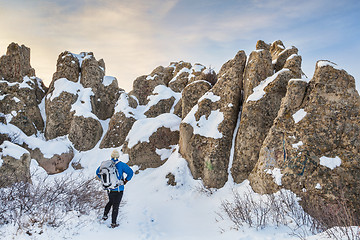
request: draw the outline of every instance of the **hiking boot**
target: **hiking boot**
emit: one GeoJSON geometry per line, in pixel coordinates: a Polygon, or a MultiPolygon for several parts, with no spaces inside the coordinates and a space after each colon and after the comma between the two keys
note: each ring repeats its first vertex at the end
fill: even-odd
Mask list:
{"type": "Polygon", "coordinates": [[[105,215],[102,217],[102,221],[103,219],[104,221],[108,219],[108,217],[109,216],[105,215]]]}
{"type": "Polygon", "coordinates": [[[114,228],[119,226],[120,225],[116,223],[112,223],[111,226],[111,228],[114,228]]]}

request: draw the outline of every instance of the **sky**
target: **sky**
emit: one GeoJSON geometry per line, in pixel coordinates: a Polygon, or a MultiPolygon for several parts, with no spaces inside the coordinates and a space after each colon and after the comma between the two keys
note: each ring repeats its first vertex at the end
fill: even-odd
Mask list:
{"type": "Polygon", "coordinates": [[[92,51],[97,59],[104,59],[106,66],[106,74],[118,78],[119,86],[127,91],[132,90],[132,83],[138,76],[150,74],[158,65],[167,66],[174,61],[184,61],[201,64],[219,70],[223,63],[234,57],[239,50],[244,50],[248,56],[254,48],[258,39],[269,43],[281,39],[286,47],[296,46],[303,59],[303,70],[308,77],[312,78],[317,60],[331,60],[355,77],[358,91],[360,87],[360,66],[358,58],[360,54],[360,0],[274,0],[270,1],[260,0],[85,0],[0,0],[0,56],[6,53],[7,46],[12,42],[25,45],[31,49],[31,65],[36,69],[36,74],[48,86],[56,69],[56,62],[60,53],[66,50],[76,53],[92,51]]]}

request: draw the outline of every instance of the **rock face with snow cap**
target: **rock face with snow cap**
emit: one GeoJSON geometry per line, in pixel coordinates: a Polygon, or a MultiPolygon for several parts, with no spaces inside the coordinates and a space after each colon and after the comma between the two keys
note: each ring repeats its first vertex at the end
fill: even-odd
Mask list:
{"type": "Polygon", "coordinates": [[[318,61],[313,79],[309,83],[298,80],[289,81],[287,94],[282,101],[279,113],[260,151],[259,161],[250,176],[251,185],[254,190],[263,193],[274,192],[282,186],[308,199],[305,206],[311,214],[323,214],[322,204],[328,204],[336,207],[339,202],[354,210],[354,216],[359,216],[360,205],[358,198],[359,186],[360,132],[360,97],[355,88],[354,78],[332,63],[325,61],[318,61]],[[310,211],[315,208],[319,209],[318,213],[310,211]]]}
{"type": "Polygon", "coordinates": [[[45,94],[46,88],[41,80],[35,77],[35,71],[30,65],[30,49],[23,45],[21,46],[12,42],[8,47],[6,55],[2,56],[0,59],[0,111],[5,120],[5,124],[10,123],[16,126],[28,135],[34,134],[38,131],[42,132],[44,127],[44,123],[38,106],[41,102],[45,94]]]}
{"type": "Polygon", "coordinates": [[[92,53],[87,53],[73,54],[69,52],[65,52],[59,55],[57,66],[57,71],[54,75],[49,91],[46,98],[46,113],[47,117],[46,134],[47,139],[51,139],[69,134],[69,138],[74,144],[75,148],[82,151],[92,149],[100,139],[103,131],[102,127],[99,121],[109,118],[113,115],[115,104],[120,94],[116,79],[112,77],[105,76],[105,65],[103,60],[97,61],[92,53]]]}
{"type": "Polygon", "coordinates": [[[178,116],[170,113],[165,113],[154,118],[145,118],[137,120],[133,125],[132,128],[128,134],[122,149],[123,152],[129,154],[129,165],[138,165],[142,169],[158,167],[164,163],[173,151],[179,140],[179,124],[181,120],[178,116]]]}
{"type": "Polygon", "coordinates": [[[241,86],[242,78],[246,60],[245,52],[241,51],[219,71],[219,79],[212,89],[203,95],[192,109],[183,120],[180,125],[180,138],[179,142],[180,152],[184,158],[188,161],[190,169],[194,178],[201,178],[206,186],[219,188],[223,186],[228,178],[228,168],[232,138],[238,117],[239,107],[241,100],[241,86]]]}
{"type": "MultiPolygon", "coordinates": [[[[239,183],[248,178],[248,176],[254,167],[259,157],[259,152],[263,142],[277,115],[282,98],[286,95],[286,87],[289,80],[293,78],[298,78],[302,76],[297,75],[301,69],[301,60],[296,67],[293,63],[292,68],[294,71],[285,68],[277,72],[273,75],[264,79],[256,86],[247,91],[253,93],[247,97],[247,98],[243,105],[241,116],[240,125],[237,134],[235,144],[234,159],[231,171],[235,182],[239,183]]],[[[258,65],[256,71],[265,73],[264,72],[268,71],[269,65],[258,65]],[[265,68],[262,70],[259,68],[265,68]]],[[[256,60],[260,62],[268,62],[270,54],[268,51],[267,54],[262,55],[267,60],[256,60]]],[[[245,75],[253,76],[254,73],[246,72],[245,75]]],[[[248,65],[253,65],[249,61],[248,65]]],[[[260,50],[263,52],[268,50],[260,50]]],[[[290,59],[289,61],[294,61],[290,59]]]]}
{"type": "Polygon", "coordinates": [[[30,160],[31,160],[29,152],[25,149],[15,144],[8,141],[4,141],[0,146],[0,188],[4,187],[9,186],[17,182],[26,182],[31,181],[30,176],[30,160]]]}

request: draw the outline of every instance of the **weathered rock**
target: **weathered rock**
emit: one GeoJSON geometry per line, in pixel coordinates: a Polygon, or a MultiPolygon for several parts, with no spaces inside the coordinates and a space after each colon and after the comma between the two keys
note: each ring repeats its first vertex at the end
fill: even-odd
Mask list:
{"type": "Polygon", "coordinates": [[[28,76],[35,76],[35,70],[31,67],[30,62],[30,49],[23,45],[19,46],[19,45],[15,43],[11,43],[7,49],[7,53],[0,58],[0,78],[3,78],[10,82],[23,82],[23,77],[28,76]]]}
{"type": "Polygon", "coordinates": [[[283,99],[279,113],[261,149],[259,160],[250,176],[251,185],[254,190],[262,193],[275,192],[279,187],[284,187],[308,199],[305,203],[305,209],[318,209],[317,214],[325,214],[326,209],[321,208],[320,204],[324,203],[328,206],[337,206],[339,201],[353,211],[355,217],[359,220],[360,206],[357,195],[360,189],[359,185],[360,133],[360,97],[355,88],[354,78],[327,61],[319,61],[317,65],[313,79],[308,84],[300,81],[293,81],[289,83],[287,95],[283,99]],[[341,201],[345,198],[345,203],[341,201]]]}
{"type": "MultiPolygon", "coordinates": [[[[108,85],[100,84],[95,88],[93,90],[94,94],[95,95],[90,97],[91,101],[92,111],[99,119],[104,120],[111,118],[114,113],[114,108],[117,101],[120,95],[124,90],[119,88],[118,85],[116,78],[112,78],[112,82],[108,85]]],[[[105,76],[105,79],[110,78],[110,77],[105,76]]]]}
{"type": "Polygon", "coordinates": [[[252,52],[249,57],[248,62],[245,68],[244,78],[243,82],[244,94],[244,100],[246,100],[249,95],[252,94],[253,88],[255,87],[262,81],[273,74],[273,70],[271,54],[268,50],[261,49],[252,52]]]}
{"type": "Polygon", "coordinates": [[[110,148],[117,147],[121,146],[124,142],[126,138],[126,137],[135,121],[136,121],[134,117],[128,117],[122,112],[116,112],[112,117],[109,123],[109,128],[101,142],[100,147],[101,148],[110,148]]]}
{"type": "Polygon", "coordinates": [[[175,97],[170,97],[172,98],[162,99],[155,105],[153,105],[143,114],[147,117],[152,118],[160,115],[164,113],[169,113],[173,106],[175,102],[175,97]]]}
{"type": "MultiPolygon", "coordinates": [[[[51,139],[69,134],[70,129],[79,127],[74,119],[74,115],[77,110],[80,110],[79,116],[85,114],[88,116],[94,114],[92,117],[94,121],[98,121],[98,119],[105,120],[109,118],[113,115],[116,102],[122,90],[118,88],[117,78],[105,76],[105,64],[102,59],[97,61],[92,53],[87,53],[83,52],[79,54],[74,54],[66,51],[59,56],[57,64],[57,71],[54,75],[45,101],[47,120],[45,134],[47,139],[51,139]],[[78,126],[71,126],[72,123],[78,126]]],[[[96,126],[97,135],[100,131],[99,124],[92,122],[90,125],[96,126]]],[[[99,140],[96,134],[97,138],[92,140],[96,143],[99,140]]],[[[90,134],[85,132],[83,137],[88,138],[85,136],[90,134]]],[[[87,148],[93,145],[89,143],[87,148]]],[[[84,149],[78,145],[77,148],[84,149]]],[[[76,134],[73,131],[72,135],[76,134]]]]}
{"type": "Polygon", "coordinates": [[[180,62],[176,64],[176,68],[174,72],[173,78],[169,81],[168,86],[175,92],[180,92],[185,88],[188,83],[191,70],[192,67],[190,63],[184,62],[180,62]]]}
{"type": "Polygon", "coordinates": [[[231,170],[235,182],[240,183],[246,179],[254,167],[258,159],[260,149],[265,138],[268,132],[271,127],[280,107],[281,101],[286,93],[286,88],[288,81],[294,76],[289,69],[284,69],[265,81],[269,84],[266,87],[264,86],[265,95],[259,99],[255,98],[255,97],[259,90],[255,89],[254,95],[250,95],[244,104],[242,109],[240,125],[236,136],[234,156],[233,164],[231,170]]]}
{"type": "Polygon", "coordinates": [[[194,178],[202,178],[206,186],[219,188],[223,186],[228,178],[228,168],[231,144],[234,130],[236,125],[241,99],[241,82],[246,60],[246,56],[244,52],[240,51],[231,62],[227,63],[227,67],[223,68],[221,76],[213,88],[210,90],[198,100],[198,104],[194,106],[184,119],[180,125],[180,138],[179,142],[180,152],[184,158],[188,161],[190,169],[194,178]],[[208,129],[205,131],[200,129],[208,129]]]}
{"type": "Polygon", "coordinates": [[[61,78],[65,78],[73,82],[78,82],[80,74],[81,69],[80,68],[80,63],[78,57],[77,57],[73,54],[67,51],[65,51],[59,55],[57,62],[56,71],[53,76],[52,82],[49,87],[49,92],[53,91],[53,85],[56,80],[61,78]]]}
{"type": "Polygon", "coordinates": [[[210,90],[212,86],[211,85],[208,81],[203,80],[199,80],[193,82],[185,87],[182,93],[182,118],[184,118],[197,103],[201,96],[203,96],[206,92],[210,90]]]}
{"type": "Polygon", "coordinates": [[[138,165],[142,169],[151,168],[155,168],[160,166],[166,162],[167,158],[162,158],[158,151],[161,150],[168,149],[168,151],[172,151],[173,149],[172,145],[176,145],[179,140],[179,131],[173,131],[166,127],[159,127],[149,138],[149,142],[140,142],[136,144],[130,148],[128,142],[125,142],[123,148],[123,152],[129,154],[129,158],[128,165],[138,165]]]}
{"type": "Polygon", "coordinates": [[[256,45],[256,50],[260,50],[262,49],[270,51],[270,45],[266,43],[262,40],[259,40],[256,45]]]}
{"type": "Polygon", "coordinates": [[[101,139],[103,131],[102,127],[99,121],[93,118],[89,117],[78,116],[74,116],[71,126],[69,130],[69,139],[73,144],[75,149],[82,151],[86,151],[94,148],[98,141],[101,139]]]}
{"type": "MultiPolygon", "coordinates": [[[[134,96],[138,101],[140,105],[146,105],[148,102],[148,96],[151,95],[156,86],[161,85],[165,85],[164,79],[164,75],[159,72],[155,72],[157,73],[153,73],[149,76],[145,75],[145,76],[138,77],[133,83],[133,90],[128,94],[134,96]]],[[[156,69],[160,70],[159,68],[156,69]]]]}
{"type": "Polygon", "coordinates": [[[117,102],[114,115],[112,116],[110,120],[108,129],[103,139],[100,144],[100,148],[106,148],[117,147],[121,146],[124,142],[132,126],[136,120],[134,113],[136,112],[137,103],[132,96],[124,92],[122,92],[117,102]]]}
{"type": "MultiPolygon", "coordinates": [[[[102,82],[103,77],[104,79],[105,73],[105,68],[101,67],[99,63],[95,58],[92,52],[88,53],[81,53],[83,60],[80,67],[81,67],[81,75],[80,82],[84,88],[93,88],[91,89],[97,88],[102,82]]],[[[100,63],[104,65],[104,60],[100,63]]]]}
{"type": "Polygon", "coordinates": [[[43,131],[44,123],[38,106],[44,97],[46,89],[42,81],[34,76],[35,72],[30,65],[30,49],[23,45],[21,46],[14,43],[11,43],[8,48],[7,55],[5,55],[0,58],[0,77],[3,77],[0,81],[0,111],[5,117],[6,123],[11,123],[20,128],[25,134],[30,135],[34,134],[38,131],[43,131]]]}
{"type": "Polygon", "coordinates": [[[71,126],[71,124],[74,115],[74,111],[71,111],[72,106],[77,100],[78,96],[67,92],[62,92],[60,95],[52,99],[51,95],[48,95],[45,102],[46,115],[47,117],[46,124],[45,135],[48,140],[53,139],[57,137],[67,135],[71,126]]]}
{"type": "Polygon", "coordinates": [[[60,173],[64,171],[68,168],[70,163],[74,156],[73,148],[69,148],[67,152],[56,154],[50,157],[45,157],[43,153],[41,152],[39,148],[32,149],[26,146],[26,148],[31,154],[31,158],[36,160],[41,167],[48,173],[46,174],[55,174],[60,173]]]}
{"type": "Polygon", "coordinates": [[[30,160],[31,160],[29,152],[19,146],[7,141],[4,141],[0,148],[0,187],[4,187],[9,186],[17,182],[27,182],[31,181],[30,174],[30,160]],[[5,148],[11,147],[13,149],[15,145],[17,153],[13,153],[13,152],[9,155],[5,148]],[[19,154],[19,159],[13,154],[19,154]]]}
{"type": "Polygon", "coordinates": [[[177,183],[175,179],[175,175],[171,173],[168,173],[166,176],[167,180],[168,178],[167,184],[172,186],[176,186],[177,184],[177,183]]]}

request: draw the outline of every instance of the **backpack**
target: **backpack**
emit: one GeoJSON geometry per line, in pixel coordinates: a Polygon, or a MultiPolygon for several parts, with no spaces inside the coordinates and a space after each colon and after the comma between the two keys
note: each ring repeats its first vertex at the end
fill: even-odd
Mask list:
{"type": "Polygon", "coordinates": [[[124,184],[123,180],[121,180],[118,170],[116,167],[117,162],[115,163],[114,161],[110,160],[106,160],[101,163],[99,171],[100,176],[104,189],[107,190],[114,189],[121,185],[125,185],[124,184]]]}

